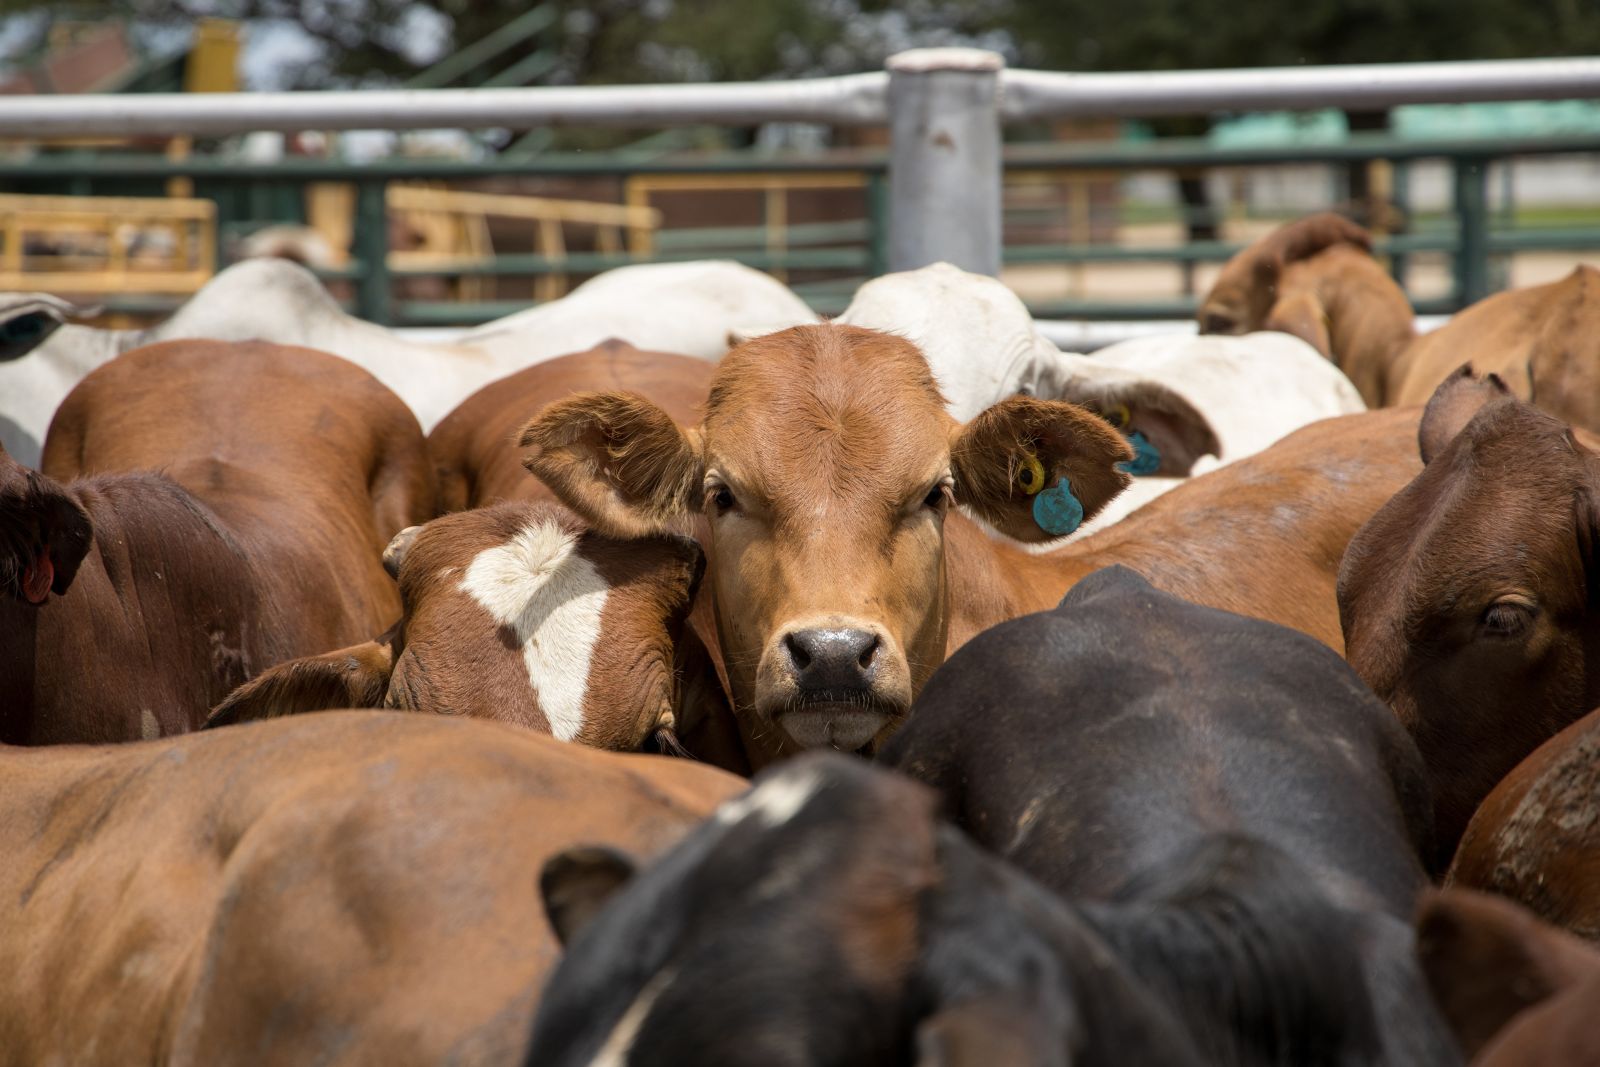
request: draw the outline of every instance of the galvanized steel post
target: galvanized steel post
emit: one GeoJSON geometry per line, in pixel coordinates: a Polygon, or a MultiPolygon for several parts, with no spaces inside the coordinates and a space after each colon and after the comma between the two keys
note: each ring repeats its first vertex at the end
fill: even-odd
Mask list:
{"type": "Polygon", "coordinates": [[[975,49],[913,49],[888,59],[891,157],[890,161],[889,268],[894,271],[914,269],[942,260],[976,273],[998,275],[1001,265],[1001,204],[1002,176],[999,83],[1004,61],[997,53],[975,49]]]}

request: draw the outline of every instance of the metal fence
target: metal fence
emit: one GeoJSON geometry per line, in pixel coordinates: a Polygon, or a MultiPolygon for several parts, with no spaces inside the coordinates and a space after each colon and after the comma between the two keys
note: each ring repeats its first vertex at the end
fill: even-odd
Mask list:
{"type": "MultiPolygon", "coordinates": [[[[866,174],[871,236],[862,250],[798,248],[739,257],[758,267],[856,269],[868,275],[946,260],[987,274],[1027,256],[1067,261],[1108,260],[1149,253],[1097,246],[1003,250],[1001,204],[1004,168],[1107,170],[1446,158],[1455,166],[1455,234],[1394,238],[1389,251],[1449,251],[1456,260],[1454,304],[1487,293],[1489,253],[1535,246],[1539,238],[1491,231],[1486,165],[1499,157],[1600,150],[1595,138],[1503,143],[1412,143],[1368,139],[1314,149],[1221,151],[1195,145],[1002,147],[1006,122],[1334,106],[1372,110],[1407,104],[1502,100],[1600,98],[1600,58],[1131,74],[1071,74],[1005,69],[998,54],[965,49],[928,49],[891,56],[886,72],[787,82],[612,87],[109,96],[13,97],[0,104],[0,137],[38,138],[163,135],[213,136],[263,130],[498,128],[601,125],[647,128],[702,124],[753,125],[776,121],[889,126],[888,154],[830,154],[809,159],[702,158],[654,160],[555,158],[464,164],[407,159],[359,165],[301,160],[263,166],[212,159],[118,161],[118,178],[185,176],[229,189],[276,181],[351,180],[358,186],[356,263],[348,273],[358,285],[358,311],[374,321],[437,322],[438,307],[396,308],[386,259],[385,185],[399,178],[468,179],[496,175],[837,171],[866,174]]],[[[0,164],[0,181],[45,178],[86,189],[101,164],[63,157],[0,164]]],[[[532,255],[486,263],[485,272],[532,273],[555,268],[532,255]]],[[[1233,249],[1219,244],[1161,250],[1161,259],[1221,259],[1233,249]]],[[[566,258],[560,269],[578,271],[618,265],[599,256],[566,258]]],[[[1565,234],[1565,248],[1600,246],[1600,234],[1565,234]]],[[[1177,308],[1127,308],[1135,317],[1177,308]]],[[[1073,307],[1039,309],[1069,315],[1073,307]]]]}

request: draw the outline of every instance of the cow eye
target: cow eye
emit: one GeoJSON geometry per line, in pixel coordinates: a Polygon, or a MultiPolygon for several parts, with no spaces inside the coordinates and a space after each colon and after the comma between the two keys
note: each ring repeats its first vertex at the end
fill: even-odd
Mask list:
{"type": "Polygon", "coordinates": [[[1482,618],[1482,627],[1486,635],[1498,638],[1514,638],[1522,635],[1532,624],[1536,610],[1533,606],[1519,600],[1500,600],[1491,604],[1485,611],[1482,618]]]}
{"type": "Polygon", "coordinates": [[[710,488],[707,493],[709,501],[718,515],[724,514],[735,506],[735,498],[726,485],[719,485],[710,488]]]}
{"type": "Polygon", "coordinates": [[[934,510],[943,510],[952,499],[951,486],[949,480],[941,480],[932,487],[924,498],[924,506],[934,510]]]}

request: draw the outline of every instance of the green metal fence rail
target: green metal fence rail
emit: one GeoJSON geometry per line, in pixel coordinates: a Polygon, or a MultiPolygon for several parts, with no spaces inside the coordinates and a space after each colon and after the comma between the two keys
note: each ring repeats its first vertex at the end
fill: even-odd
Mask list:
{"type": "MultiPolygon", "coordinates": [[[[394,300],[394,279],[439,271],[395,269],[388,264],[385,188],[390,181],[424,179],[470,183],[490,176],[547,177],[590,175],[843,172],[866,175],[864,220],[791,226],[785,249],[773,252],[759,246],[759,227],[718,227],[690,234],[662,230],[655,254],[641,258],[622,253],[575,253],[558,260],[538,255],[509,254],[453,269],[453,274],[536,275],[552,272],[588,273],[637,262],[664,262],[707,257],[730,258],[760,269],[848,272],[852,279],[796,286],[825,311],[838,311],[857,277],[871,277],[887,270],[888,164],[882,152],[854,151],[803,156],[727,154],[649,159],[598,154],[544,155],[532,160],[457,161],[406,159],[359,164],[303,158],[264,165],[203,157],[174,161],[158,158],[98,158],[85,153],[59,153],[24,161],[0,161],[0,190],[25,191],[157,190],[168,177],[191,176],[200,194],[240,208],[244,217],[273,197],[286,198],[307,181],[349,181],[358,187],[353,265],[325,276],[356,283],[355,312],[376,323],[407,325],[469,324],[493,318],[525,303],[448,304],[394,300]]],[[[1538,250],[1600,250],[1600,228],[1549,230],[1495,227],[1488,186],[1490,163],[1520,157],[1600,153],[1600,137],[1588,135],[1504,140],[1403,141],[1379,136],[1355,136],[1340,144],[1275,148],[1216,148],[1198,140],[1009,146],[1003,159],[1007,171],[1114,172],[1307,164],[1354,164],[1374,160],[1446,159],[1454,169],[1453,225],[1447,230],[1394,236],[1376,245],[1398,265],[1415,252],[1446,253],[1454,263],[1454,290],[1444,300],[1416,302],[1420,313],[1450,312],[1489,293],[1491,256],[1538,250]]],[[[1221,262],[1239,247],[1223,241],[1172,247],[1131,247],[1102,244],[1014,244],[1003,250],[1005,263],[1221,262]]],[[[1192,299],[1135,302],[1065,301],[1032,306],[1037,315],[1094,318],[1160,318],[1192,315],[1192,299]]]]}

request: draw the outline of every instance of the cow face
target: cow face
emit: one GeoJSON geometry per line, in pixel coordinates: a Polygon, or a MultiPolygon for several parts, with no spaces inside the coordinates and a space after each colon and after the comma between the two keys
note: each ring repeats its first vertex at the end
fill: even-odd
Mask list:
{"type": "Polygon", "coordinates": [[[53,591],[58,595],[66,593],[91,545],[92,527],[87,514],[59,483],[14,461],[0,446],[0,595],[35,605],[43,605],[53,591]]]}
{"type": "Polygon", "coordinates": [[[444,517],[396,536],[384,560],[399,582],[405,614],[394,629],[374,642],[276,666],[235,692],[213,713],[208,726],[330,707],[372,706],[489,718],[521,725],[596,747],[635,750],[657,730],[679,728],[681,684],[676,667],[687,612],[704,564],[699,546],[687,538],[658,536],[624,544],[598,535],[552,507],[511,503],[444,517]]]}
{"type": "Polygon", "coordinates": [[[1465,368],[1438,388],[1421,422],[1420,441],[1425,470],[1358,531],[1342,560],[1338,596],[1348,659],[1369,685],[1391,705],[1416,738],[1433,781],[1441,845],[1453,846],[1478,802],[1528,751],[1600,702],[1600,616],[1591,610],[1600,576],[1595,553],[1600,540],[1600,460],[1564,424],[1512,397],[1498,379],[1475,380],[1465,368]]]}
{"type": "Polygon", "coordinates": [[[618,535],[646,534],[701,514],[710,527],[708,548],[721,646],[737,711],[756,734],[779,730],[791,745],[857,749],[880,741],[904,717],[917,690],[944,657],[947,625],[944,526],[952,503],[963,505],[1012,537],[1039,542],[1060,533],[1056,503],[1090,517],[1130,481],[1116,466],[1133,453],[1108,424],[1071,404],[1016,397],[989,408],[965,426],[951,420],[920,351],[905,339],[851,326],[805,326],[755,339],[732,351],[718,368],[702,426],[682,431],[648,401],[621,393],[579,396],[549,406],[523,433],[527,467],[597,528],[618,535]]]}

